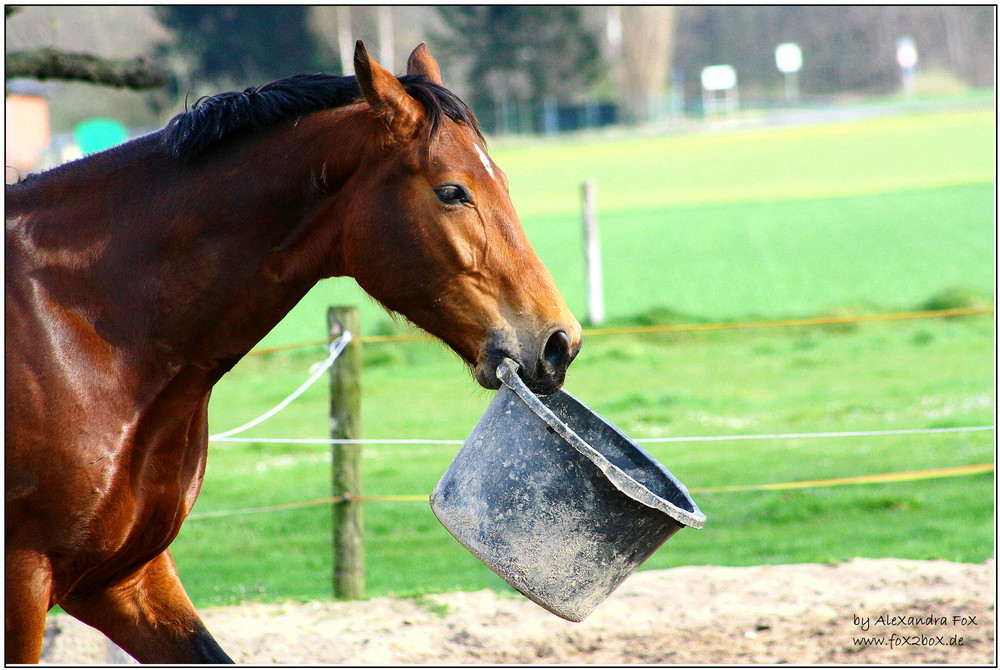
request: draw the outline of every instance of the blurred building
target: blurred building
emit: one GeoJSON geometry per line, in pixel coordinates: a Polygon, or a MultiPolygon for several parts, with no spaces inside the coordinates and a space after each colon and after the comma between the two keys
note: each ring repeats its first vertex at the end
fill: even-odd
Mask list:
{"type": "Polygon", "coordinates": [[[9,86],[5,101],[5,182],[10,183],[19,177],[36,169],[43,151],[49,146],[51,134],[48,100],[42,95],[41,86],[29,84],[19,86],[9,86]]]}

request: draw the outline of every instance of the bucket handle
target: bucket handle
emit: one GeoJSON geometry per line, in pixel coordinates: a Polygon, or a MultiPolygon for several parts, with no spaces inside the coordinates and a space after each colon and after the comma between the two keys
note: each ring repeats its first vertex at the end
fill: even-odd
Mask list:
{"type": "MultiPolygon", "coordinates": [[[[517,374],[519,367],[518,363],[505,357],[496,370],[498,378],[524,401],[530,409],[572,446],[596,465],[614,486],[627,496],[649,507],[662,511],[684,525],[695,528],[702,528],[706,517],[696,507],[694,513],[687,511],[656,495],[634,479],[591,446],[541,402],[538,398],[524,383],[517,374]]],[[[674,478],[676,485],[687,495],[686,487],[674,478]]]]}

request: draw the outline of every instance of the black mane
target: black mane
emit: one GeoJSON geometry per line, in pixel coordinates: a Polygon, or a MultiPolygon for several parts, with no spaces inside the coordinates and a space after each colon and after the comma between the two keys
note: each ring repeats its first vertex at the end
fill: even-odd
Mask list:
{"type": "MultiPolygon", "coordinates": [[[[163,131],[162,141],[171,154],[183,160],[192,160],[225,140],[252,131],[267,128],[282,121],[322,110],[345,106],[360,101],[361,93],[356,77],[318,73],[296,75],[257,87],[201,98],[192,105],[190,111],[178,115],[171,120],[163,131]]],[[[482,138],[478,123],[468,106],[456,95],[442,86],[428,81],[421,75],[407,75],[398,77],[408,93],[425,107],[430,123],[430,133],[435,132],[443,115],[455,121],[470,126],[482,138]]]]}

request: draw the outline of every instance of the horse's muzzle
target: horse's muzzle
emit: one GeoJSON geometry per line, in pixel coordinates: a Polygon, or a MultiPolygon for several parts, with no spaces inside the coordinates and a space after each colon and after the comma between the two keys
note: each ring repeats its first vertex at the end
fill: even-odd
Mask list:
{"type": "Polygon", "coordinates": [[[581,342],[573,343],[569,334],[561,327],[553,327],[527,346],[503,342],[503,338],[495,337],[487,344],[475,366],[475,377],[480,385],[489,389],[498,389],[502,385],[496,373],[497,368],[504,358],[510,358],[519,364],[518,374],[532,392],[541,395],[548,395],[558,390],[563,386],[568,367],[579,353],[581,342]]]}

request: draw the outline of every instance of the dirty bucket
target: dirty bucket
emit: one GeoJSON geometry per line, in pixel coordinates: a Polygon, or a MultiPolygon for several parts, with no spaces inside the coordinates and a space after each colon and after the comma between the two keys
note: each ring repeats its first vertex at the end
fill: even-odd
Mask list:
{"type": "Polygon", "coordinates": [[[706,519],[683,486],[671,473],[617,428],[564,390],[542,398],[534,395],[516,375],[517,364],[507,358],[497,370],[503,384],[429,498],[435,515],[457,540],[510,585],[546,609],[570,621],[582,621],[649,556],[683,526],[700,528],[706,519]]]}

